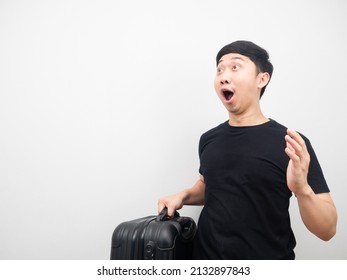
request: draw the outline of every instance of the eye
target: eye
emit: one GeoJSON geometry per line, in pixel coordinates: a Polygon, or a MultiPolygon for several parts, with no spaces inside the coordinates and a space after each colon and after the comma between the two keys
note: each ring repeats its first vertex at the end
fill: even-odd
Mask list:
{"type": "Polygon", "coordinates": [[[217,69],[217,73],[222,73],[224,71],[222,69],[218,67],[217,69]]]}
{"type": "Polygon", "coordinates": [[[234,65],[230,68],[234,71],[236,71],[241,67],[238,65],[234,65]]]}

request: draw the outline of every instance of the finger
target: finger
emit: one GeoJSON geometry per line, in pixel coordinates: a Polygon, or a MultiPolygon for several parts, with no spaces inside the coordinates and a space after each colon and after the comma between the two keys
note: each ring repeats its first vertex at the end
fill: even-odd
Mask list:
{"type": "Polygon", "coordinates": [[[296,154],[294,149],[292,148],[290,144],[287,144],[287,148],[286,146],[285,151],[288,156],[293,162],[295,164],[299,163],[300,159],[296,154]]]}
{"type": "Polygon", "coordinates": [[[299,163],[300,164],[309,163],[310,159],[310,157],[306,144],[304,140],[299,133],[291,129],[288,129],[288,133],[285,137],[286,145],[286,153],[297,167],[299,163]]]}
{"type": "Polygon", "coordinates": [[[291,154],[296,155],[296,149],[292,146],[294,145],[295,145],[295,142],[293,142],[292,141],[289,136],[287,134],[286,139],[286,146],[289,150],[291,153],[291,154]],[[293,145],[290,143],[292,142],[293,144],[293,145]]]}
{"type": "Polygon", "coordinates": [[[175,209],[174,209],[170,207],[170,209],[168,206],[168,210],[167,214],[169,217],[173,217],[174,215],[175,209]]]}
{"type": "Polygon", "coordinates": [[[293,152],[295,153],[295,149],[293,147],[288,140],[287,142],[286,140],[286,144],[287,148],[288,148],[293,152]]]}
{"type": "Polygon", "coordinates": [[[297,143],[298,143],[298,144],[302,149],[306,149],[306,144],[304,140],[299,133],[292,129],[287,129],[287,135],[297,143]]]}
{"type": "Polygon", "coordinates": [[[303,149],[301,145],[295,140],[288,135],[286,135],[285,138],[287,146],[290,149],[294,152],[299,156],[302,156],[303,152],[303,149]]]}
{"type": "Polygon", "coordinates": [[[305,142],[301,137],[298,133],[298,135],[293,135],[293,137],[288,134],[285,137],[286,142],[290,144],[293,148],[298,156],[303,157],[307,152],[307,150],[305,142]],[[299,137],[297,136],[299,135],[299,137]]]}
{"type": "Polygon", "coordinates": [[[163,203],[160,199],[158,202],[158,213],[160,213],[164,208],[165,207],[166,207],[165,203],[163,203]]]}

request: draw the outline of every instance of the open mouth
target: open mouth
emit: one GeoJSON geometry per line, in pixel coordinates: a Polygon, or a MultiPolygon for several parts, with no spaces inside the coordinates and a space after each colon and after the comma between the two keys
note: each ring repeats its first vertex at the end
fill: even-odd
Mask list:
{"type": "Polygon", "coordinates": [[[227,101],[231,100],[232,96],[233,98],[234,92],[227,90],[223,90],[223,94],[225,98],[227,101]]]}

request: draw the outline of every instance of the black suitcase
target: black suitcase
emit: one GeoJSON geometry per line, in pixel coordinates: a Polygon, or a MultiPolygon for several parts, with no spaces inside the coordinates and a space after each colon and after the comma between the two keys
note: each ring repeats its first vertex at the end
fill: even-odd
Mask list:
{"type": "Polygon", "coordinates": [[[117,226],[112,235],[111,255],[110,260],[167,260],[183,260],[192,259],[193,241],[196,231],[196,223],[191,217],[181,217],[176,210],[174,217],[167,217],[167,209],[165,208],[158,216],[149,216],[121,223],[117,226]]]}

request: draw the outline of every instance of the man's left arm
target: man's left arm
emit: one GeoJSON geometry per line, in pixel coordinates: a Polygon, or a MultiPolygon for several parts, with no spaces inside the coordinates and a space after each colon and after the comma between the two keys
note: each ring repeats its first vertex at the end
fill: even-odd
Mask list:
{"type": "Polygon", "coordinates": [[[285,151],[289,158],[290,158],[287,170],[287,184],[289,188],[296,196],[298,203],[301,217],[306,227],[320,239],[327,241],[335,235],[337,222],[337,212],[333,200],[328,192],[325,193],[315,194],[307,180],[310,160],[310,156],[306,146],[305,142],[299,133],[289,128],[285,137],[286,143],[285,151]]]}

